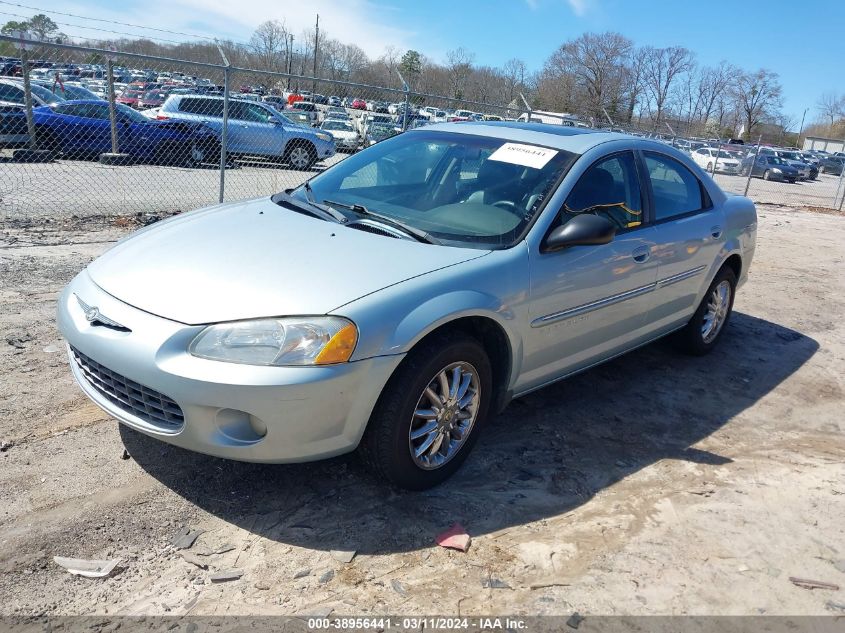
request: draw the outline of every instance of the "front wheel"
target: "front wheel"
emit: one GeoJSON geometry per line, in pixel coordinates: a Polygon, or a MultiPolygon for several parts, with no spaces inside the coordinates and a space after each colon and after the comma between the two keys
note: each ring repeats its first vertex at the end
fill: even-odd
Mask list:
{"type": "Polygon", "coordinates": [[[682,349],[689,354],[700,356],[707,354],[716,346],[731,316],[737,279],[732,269],[724,266],[716,276],[705,294],[698,308],[687,325],[677,333],[676,339],[682,349]]]}
{"type": "Polygon", "coordinates": [[[385,387],[373,412],[360,447],[361,457],[373,472],[397,486],[412,490],[423,490],[443,482],[459,468],[474,444],[485,421],[492,397],[492,371],[488,357],[480,343],[472,337],[455,333],[447,333],[434,336],[410,352],[385,387]]]}
{"type": "Polygon", "coordinates": [[[763,179],[768,181],[769,180],[771,179],[769,170],[766,170],[763,175],[763,179]]]}

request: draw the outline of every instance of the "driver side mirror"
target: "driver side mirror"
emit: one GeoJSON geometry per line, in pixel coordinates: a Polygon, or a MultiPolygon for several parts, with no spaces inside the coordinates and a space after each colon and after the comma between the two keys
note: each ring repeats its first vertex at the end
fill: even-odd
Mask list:
{"type": "Polygon", "coordinates": [[[616,232],[616,226],[605,217],[585,213],[574,217],[564,224],[553,229],[546,239],[542,247],[543,252],[554,252],[568,247],[582,245],[599,245],[608,243],[612,241],[616,232]]]}

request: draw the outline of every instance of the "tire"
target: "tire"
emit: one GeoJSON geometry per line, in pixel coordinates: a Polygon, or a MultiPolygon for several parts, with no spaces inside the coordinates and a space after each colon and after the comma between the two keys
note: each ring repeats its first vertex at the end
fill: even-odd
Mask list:
{"type": "Polygon", "coordinates": [[[712,171],[713,165],[713,163],[712,162],[708,162],[706,169],[708,171],[712,171]]]}
{"type": "Polygon", "coordinates": [[[699,306],[687,325],[676,334],[675,340],[679,347],[686,353],[696,356],[702,356],[710,352],[716,346],[729,322],[732,312],[737,280],[733,270],[724,265],[710,285],[699,306]],[[714,308],[721,316],[715,331],[707,329],[709,317],[711,324],[713,317],[712,312],[714,308]],[[721,304],[714,306],[710,305],[721,296],[721,304]],[[726,300],[722,292],[723,288],[727,288],[728,293],[726,300]]]}
{"type": "Polygon", "coordinates": [[[769,181],[767,180],[771,180],[769,170],[765,170],[763,175],[763,179],[769,181]]]}
{"type": "Polygon", "coordinates": [[[411,351],[387,383],[373,411],[359,449],[363,461],[373,473],[396,486],[411,490],[422,490],[438,485],[457,471],[469,453],[483,428],[493,396],[492,370],[487,354],[477,340],[460,332],[436,334],[411,351]],[[462,383],[469,376],[469,388],[464,391],[472,406],[460,409],[460,399],[455,407],[441,407],[439,418],[431,419],[415,415],[418,410],[432,416],[436,411],[426,392],[431,391],[436,398],[442,393],[440,374],[448,371],[451,384],[462,383]],[[437,440],[439,429],[462,424],[468,424],[462,440],[457,428],[451,430],[457,443],[450,452],[442,440],[437,440]],[[415,458],[411,450],[420,450],[430,437],[439,448],[432,455],[424,450],[420,458],[415,458]],[[425,425],[436,425],[430,434],[418,434],[425,425]],[[454,367],[459,368],[461,380],[455,381],[454,367]],[[461,414],[470,416],[468,420],[461,418],[461,414]],[[417,431],[417,437],[412,437],[412,431],[417,431]]]}
{"type": "Polygon", "coordinates": [[[295,139],[285,151],[283,162],[287,163],[291,169],[302,171],[310,169],[317,161],[317,152],[314,146],[309,142],[295,139]]]}
{"type": "Polygon", "coordinates": [[[56,134],[49,129],[41,128],[35,128],[35,148],[40,151],[47,151],[53,157],[58,156],[61,152],[61,148],[59,140],[56,134]]]}

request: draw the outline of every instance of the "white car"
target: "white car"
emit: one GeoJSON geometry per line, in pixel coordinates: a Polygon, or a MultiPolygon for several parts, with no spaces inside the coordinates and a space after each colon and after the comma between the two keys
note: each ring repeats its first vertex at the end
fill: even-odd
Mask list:
{"type": "Polygon", "coordinates": [[[718,172],[734,174],[738,174],[740,170],[740,161],[735,157],[725,151],[709,147],[701,147],[690,154],[693,160],[706,171],[713,172],[714,168],[718,172]]]}
{"type": "Polygon", "coordinates": [[[446,111],[431,106],[427,106],[419,109],[419,115],[425,117],[432,123],[441,123],[446,122],[448,116],[446,111]]]}
{"type": "Polygon", "coordinates": [[[336,150],[339,151],[353,152],[358,149],[361,143],[360,137],[351,122],[347,120],[337,119],[326,119],[320,126],[321,129],[329,133],[334,139],[336,150]]]}

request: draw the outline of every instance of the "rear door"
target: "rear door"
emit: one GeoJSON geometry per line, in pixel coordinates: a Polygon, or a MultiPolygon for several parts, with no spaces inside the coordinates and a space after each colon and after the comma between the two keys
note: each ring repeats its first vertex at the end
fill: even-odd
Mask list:
{"type": "Polygon", "coordinates": [[[706,283],[725,240],[724,227],[724,212],[713,204],[702,183],[692,171],[673,157],[654,151],[643,151],[642,158],[649,188],[656,241],[654,256],[658,269],[657,287],[650,300],[653,306],[649,315],[649,325],[655,330],[685,322],[696,309],[701,291],[706,283]]]}

